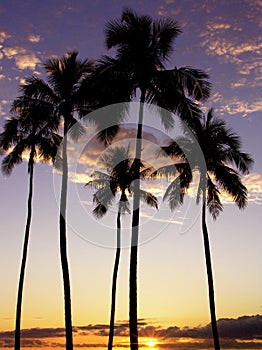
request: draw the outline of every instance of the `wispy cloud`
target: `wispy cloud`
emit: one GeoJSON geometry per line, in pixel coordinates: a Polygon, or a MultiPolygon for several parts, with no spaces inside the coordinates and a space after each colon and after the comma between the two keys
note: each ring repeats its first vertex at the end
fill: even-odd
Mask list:
{"type": "Polygon", "coordinates": [[[225,101],[225,104],[220,106],[219,109],[220,113],[226,113],[231,115],[240,114],[244,117],[247,117],[250,113],[261,112],[262,110],[262,101],[261,99],[250,102],[251,101],[245,101],[237,97],[236,97],[229,101],[225,101]]]}
{"type": "Polygon", "coordinates": [[[81,173],[69,172],[68,176],[70,181],[75,182],[73,183],[85,184],[92,179],[91,178],[90,176],[89,176],[85,173],[81,173]]]}
{"type": "Polygon", "coordinates": [[[262,204],[262,174],[258,173],[252,173],[250,174],[245,176],[243,182],[247,188],[248,190],[248,192],[249,202],[253,202],[257,204],[262,204]]]}
{"type": "Polygon", "coordinates": [[[245,62],[245,59],[241,55],[249,53],[252,53],[252,55],[260,55],[262,46],[261,37],[252,37],[247,39],[243,42],[239,42],[239,36],[231,35],[224,36],[222,32],[231,28],[230,24],[213,22],[207,24],[207,31],[202,32],[200,36],[202,39],[201,46],[205,48],[207,54],[214,55],[223,56],[226,62],[239,63],[239,64],[245,62]]]}

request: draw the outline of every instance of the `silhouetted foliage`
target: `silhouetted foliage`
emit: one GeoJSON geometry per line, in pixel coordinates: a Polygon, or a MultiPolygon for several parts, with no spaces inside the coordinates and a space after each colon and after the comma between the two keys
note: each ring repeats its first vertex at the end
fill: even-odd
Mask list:
{"type": "Polygon", "coordinates": [[[58,133],[59,121],[56,117],[52,108],[48,103],[37,101],[25,95],[23,95],[13,102],[11,110],[12,116],[8,118],[4,126],[4,130],[0,135],[0,148],[6,153],[2,161],[2,172],[6,175],[10,175],[15,165],[20,164],[23,160],[23,156],[29,155],[28,164],[29,181],[28,208],[27,218],[24,238],[23,249],[19,280],[16,313],[15,338],[15,350],[20,350],[20,339],[21,317],[23,290],[26,267],[27,254],[30,230],[32,213],[33,181],[33,175],[34,165],[37,159],[45,162],[54,161],[57,150],[61,142],[61,138],[58,133]]]}
{"type": "MultiPolygon", "coordinates": [[[[102,167],[106,169],[107,173],[98,171],[96,171],[92,174],[93,180],[89,181],[85,186],[90,186],[96,190],[93,196],[93,201],[95,205],[93,213],[97,218],[102,218],[107,212],[109,208],[113,203],[118,192],[121,194],[118,202],[117,221],[117,244],[112,283],[112,300],[111,305],[110,328],[108,344],[108,350],[111,350],[113,346],[116,294],[116,287],[121,247],[121,215],[128,213],[131,213],[129,207],[129,203],[127,195],[132,196],[133,194],[133,181],[135,180],[134,165],[133,159],[130,157],[129,148],[119,147],[112,147],[100,156],[100,163],[102,167]]],[[[140,198],[144,200],[146,204],[157,209],[158,209],[158,202],[156,196],[146,191],[140,189],[140,198]]],[[[153,172],[152,167],[147,167],[141,163],[140,179],[144,179],[153,172]]]]}
{"type": "MultiPolygon", "coordinates": [[[[202,150],[206,165],[205,172],[200,168],[196,169],[201,173],[196,201],[199,203],[202,195],[202,225],[209,293],[211,321],[214,341],[214,346],[216,350],[220,349],[216,320],[215,303],[211,257],[206,219],[206,206],[214,220],[223,209],[223,204],[221,200],[221,191],[232,199],[240,209],[246,208],[247,200],[247,189],[243,184],[241,178],[241,174],[247,174],[253,161],[251,157],[246,153],[242,152],[240,139],[238,135],[228,128],[223,120],[215,117],[211,108],[206,117],[200,120],[196,119],[192,131],[195,137],[195,142],[198,143],[202,150]]],[[[184,163],[179,174],[167,189],[164,198],[168,200],[172,210],[176,208],[178,204],[182,204],[185,192],[189,187],[189,181],[183,182],[183,174],[190,182],[193,169],[188,169],[189,163],[184,163]],[[178,194],[181,188],[182,195],[178,194]]],[[[185,137],[178,142],[173,142],[168,146],[162,148],[160,155],[182,159],[182,161],[187,162],[186,155],[179,146],[183,145],[182,149],[186,149],[188,153],[194,154],[196,150],[193,143],[185,137]]],[[[163,175],[169,174],[169,168],[165,169],[161,169],[159,173],[163,175]]],[[[177,175],[174,171],[173,176],[177,175]]]]}

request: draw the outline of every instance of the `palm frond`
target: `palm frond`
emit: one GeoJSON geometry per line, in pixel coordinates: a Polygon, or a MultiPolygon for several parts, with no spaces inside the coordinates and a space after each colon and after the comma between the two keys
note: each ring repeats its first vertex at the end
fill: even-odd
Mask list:
{"type": "Polygon", "coordinates": [[[130,166],[130,162],[129,145],[127,148],[122,146],[121,147],[117,146],[118,147],[110,147],[107,151],[103,153],[100,157],[99,163],[104,165],[107,169],[107,171],[111,173],[112,171],[113,173],[116,171],[122,172],[122,169],[124,169],[124,173],[125,172],[129,171],[130,166]]]}
{"type": "Polygon", "coordinates": [[[97,132],[97,139],[102,142],[106,146],[111,144],[113,140],[116,136],[118,133],[120,129],[119,125],[115,124],[115,125],[108,127],[103,128],[97,132]]]}
{"type": "Polygon", "coordinates": [[[14,148],[10,153],[3,158],[2,164],[1,168],[4,175],[10,175],[15,165],[21,164],[23,160],[22,157],[23,150],[18,148],[14,148]]]}
{"type": "Polygon", "coordinates": [[[220,187],[226,192],[228,196],[230,196],[240,209],[246,208],[245,207],[247,203],[247,188],[243,185],[240,177],[238,172],[230,167],[225,165],[219,164],[217,164],[216,168],[213,173],[217,182],[218,182],[220,187]]]}
{"type": "Polygon", "coordinates": [[[181,190],[179,176],[177,176],[169,185],[167,188],[165,193],[163,197],[163,201],[168,200],[169,206],[172,211],[176,209],[177,207],[183,203],[184,194],[181,190]]]}
{"type": "Polygon", "coordinates": [[[153,83],[148,87],[146,99],[148,103],[152,103],[159,106],[164,110],[168,110],[177,115],[185,122],[190,126],[192,125],[195,119],[199,119],[203,114],[199,107],[195,102],[195,97],[188,95],[188,91],[181,84],[177,77],[173,72],[177,70],[165,70],[163,71],[157,71],[153,79],[153,83]]]}
{"type": "Polygon", "coordinates": [[[225,151],[225,157],[226,161],[233,162],[235,163],[235,165],[239,171],[243,174],[248,174],[251,166],[252,166],[253,162],[254,162],[252,158],[249,154],[242,152],[237,151],[230,149],[227,151],[225,151]]]}
{"type": "Polygon", "coordinates": [[[157,197],[152,194],[149,192],[145,191],[141,189],[140,190],[140,198],[144,200],[146,204],[157,209],[158,209],[158,202],[157,197]]]}
{"type": "Polygon", "coordinates": [[[94,208],[93,212],[94,216],[99,219],[101,218],[107,213],[108,209],[107,207],[100,203],[94,208]]]}
{"type": "Polygon", "coordinates": [[[59,99],[67,101],[72,100],[72,96],[76,91],[79,87],[80,82],[84,79],[87,74],[90,74],[93,68],[93,62],[88,60],[81,61],[77,59],[78,51],[74,51],[66,54],[58,59],[50,59],[45,62],[44,67],[48,75],[48,81],[57,96],[59,96],[59,99]]]}
{"type": "Polygon", "coordinates": [[[121,194],[120,201],[119,199],[118,209],[121,214],[127,214],[125,213],[131,214],[129,203],[127,197],[124,190],[123,192],[122,190],[121,194]]]}
{"type": "Polygon", "coordinates": [[[112,192],[110,187],[106,186],[106,187],[99,188],[95,194],[93,196],[93,200],[94,204],[101,204],[107,208],[113,204],[115,193],[112,192]]]}
{"type": "Polygon", "coordinates": [[[37,143],[40,158],[45,162],[51,161],[54,163],[56,159],[58,150],[62,141],[62,137],[56,133],[52,133],[48,136],[50,137],[40,136],[37,143]]]}
{"type": "Polygon", "coordinates": [[[178,69],[175,68],[173,72],[175,79],[182,88],[186,95],[190,96],[199,101],[206,100],[210,95],[210,91],[211,85],[208,80],[209,78],[208,74],[201,70],[197,69],[188,66],[186,67],[182,67],[178,69]]]}
{"type": "Polygon", "coordinates": [[[161,118],[161,122],[166,130],[169,130],[173,128],[174,126],[174,117],[172,111],[162,107],[158,100],[156,102],[156,99],[151,99],[151,94],[152,90],[150,87],[147,91],[146,96],[146,100],[149,104],[149,110],[161,118]]]}
{"type": "Polygon", "coordinates": [[[172,53],[173,49],[173,43],[175,38],[182,32],[180,27],[177,22],[170,18],[167,18],[163,19],[157,20],[153,22],[152,35],[153,38],[155,38],[156,43],[153,44],[159,49],[159,53],[160,53],[163,59],[167,59],[170,54],[172,53]]]}
{"type": "Polygon", "coordinates": [[[89,186],[94,189],[103,189],[110,188],[110,184],[109,180],[107,180],[100,178],[96,178],[98,179],[90,180],[87,184],[86,182],[85,187],[88,187],[89,186]]]}
{"type": "Polygon", "coordinates": [[[6,122],[4,126],[4,130],[0,135],[0,148],[1,148],[5,151],[7,151],[11,146],[17,142],[18,142],[19,136],[19,119],[14,117],[6,120],[6,122]]]}
{"type": "MultiPolygon", "coordinates": [[[[96,171],[92,173],[92,180],[87,183],[85,187],[89,186],[97,190],[93,197],[94,203],[98,205],[102,205],[103,207],[98,207],[96,210],[107,208],[112,204],[117,192],[121,192],[121,197],[118,206],[121,213],[130,212],[129,205],[126,193],[127,192],[131,195],[133,194],[132,185],[135,179],[133,170],[134,166],[134,160],[130,158],[129,147],[125,147],[117,146],[108,148],[101,156],[98,164],[107,170],[107,173],[96,171]]],[[[141,193],[141,198],[145,200],[147,204],[152,206],[157,207],[157,198],[149,192],[143,191],[141,193]]],[[[141,179],[144,179],[155,170],[151,167],[140,162],[141,175],[141,179]]]]}
{"type": "Polygon", "coordinates": [[[41,79],[35,76],[30,76],[32,77],[27,78],[25,84],[21,85],[21,88],[22,96],[32,97],[36,99],[36,100],[45,101],[49,102],[55,105],[59,102],[57,95],[53,92],[52,88],[45,82],[41,79]]]}
{"type": "Polygon", "coordinates": [[[99,171],[95,170],[97,171],[94,171],[91,175],[92,178],[96,180],[110,181],[110,175],[106,173],[99,171]]]}
{"type": "Polygon", "coordinates": [[[223,211],[223,206],[220,200],[220,194],[219,190],[215,184],[212,181],[208,175],[207,186],[207,204],[209,211],[215,221],[221,211],[223,211]]]}
{"type": "Polygon", "coordinates": [[[85,127],[82,125],[80,121],[76,121],[78,120],[71,115],[67,117],[68,129],[68,134],[72,139],[73,141],[77,141],[80,137],[84,135],[86,131],[85,127]]]}
{"type": "Polygon", "coordinates": [[[141,168],[140,175],[140,179],[142,179],[153,178],[156,171],[156,169],[152,166],[146,166],[145,163],[141,162],[140,170],[141,168]],[[142,168],[145,167],[144,169],[142,168]]]}
{"type": "Polygon", "coordinates": [[[152,173],[152,177],[163,177],[168,179],[172,177],[175,177],[179,175],[178,168],[177,170],[176,164],[172,164],[168,165],[161,167],[157,169],[152,173]]]}
{"type": "Polygon", "coordinates": [[[188,139],[184,137],[180,137],[175,140],[177,141],[173,141],[167,146],[163,146],[156,152],[156,156],[159,157],[171,157],[171,158],[176,160],[179,162],[186,161],[186,153],[190,154],[192,149],[192,145],[189,139],[188,139]]]}

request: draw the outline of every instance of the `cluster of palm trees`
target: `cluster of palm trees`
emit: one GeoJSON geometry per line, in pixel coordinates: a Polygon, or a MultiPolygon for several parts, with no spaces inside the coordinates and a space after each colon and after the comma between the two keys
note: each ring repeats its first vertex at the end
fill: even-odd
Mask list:
{"type": "MultiPolygon", "coordinates": [[[[188,140],[186,133],[179,143],[171,142],[168,146],[162,147],[160,154],[174,158],[176,166],[157,169],[152,169],[141,161],[144,108],[145,103],[158,106],[162,122],[166,129],[174,128],[173,114],[178,116],[190,129],[201,148],[206,162],[206,168],[200,175],[197,202],[202,198],[202,223],[208,281],[211,319],[215,350],[220,349],[216,323],[214,289],[206,219],[206,207],[215,219],[223,207],[220,198],[220,190],[225,191],[240,208],[244,208],[247,201],[247,190],[241,181],[240,175],[248,172],[252,161],[249,155],[242,152],[239,137],[228,128],[223,120],[215,118],[211,109],[205,117],[199,106],[210,96],[210,85],[207,74],[200,70],[189,67],[167,69],[165,65],[172,53],[174,41],[181,31],[177,23],[170,19],[153,20],[150,16],[136,14],[133,10],[125,8],[120,19],[108,22],[105,32],[107,48],[115,48],[115,57],[105,56],[97,60],[78,60],[78,52],[71,52],[58,59],[50,59],[43,65],[48,79],[44,80],[34,76],[27,78],[25,84],[21,86],[21,95],[12,103],[11,116],[6,122],[0,137],[0,147],[5,153],[2,164],[2,169],[5,174],[10,174],[14,166],[22,162],[24,154],[29,153],[28,166],[29,180],[28,213],[25,232],[17,300],[15,338],[15,350],[20,349],[20,332],[22,297],[32,210],[33,178],[34,165],[37,158],[46,162],[54,161],[62,138],[63,141],[58,163],[62,174],[59,223],[60,231],[60,251],[64,291],[64,304],[66,339],[66,350],[73,350],[70,282],[67,255],[66,222],[68,172],[67,149],[67,137],[77,138],[85,132],[79,120],[89,112],[108,105],[132,101],[138,97],[140,104],[138,119],[135,152],[134,158],[130,157],[129,148],[119,147],[109,148],[101,160],[106,166],[107,172],[93,172],[93,179],[86,185],[95,189],[94,200],[95,205],[94,214],[98,217],[103,217],[119,191],[120,196],[117,212],[117,245],[112,287],[112,301],[108,350],[113,348],[116,285],[121,245],[121,215],[127,212],[132,215],[132,233],[130,253],[129,308],[130,350],[138,350],[137,297],[137,260],[139,236],[140,208],[139,202],[141,198],[148,204],[157,208],[157,197],[141,189],[140,181],[149,175],[174,177],[163,198],[168,199],[171,210],[181,204],[193,178],[194,170],[190,165],[187,155],[194,152],[192,145],[188,140]],[[130,211],[127,193],[133,195],[133,207],[130,211]]],[[[117,113],[95,119],[91,113],[90,121],[97,126],[99,140],[105,144],[111,143],[120,129],[120,123],[125,116],[126,104],[122,104],[117,113]]]]}

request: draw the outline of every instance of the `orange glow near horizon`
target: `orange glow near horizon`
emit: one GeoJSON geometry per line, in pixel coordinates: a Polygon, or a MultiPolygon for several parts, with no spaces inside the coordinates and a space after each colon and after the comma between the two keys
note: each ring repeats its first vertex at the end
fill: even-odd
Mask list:
{"type": "Polygon", "coordinates": [[[154,349],[157,344],[157,341],[155,339],[151,339],[147,342],[147,346],[151,348],[152,349],[153,347],[154,349]]]}
{"type": "Polygon", "coordinates": [[[159,349],[158,346],[159,343],[157,339],[149,337],[140,337],[139,339],[139,343],[149,349],[153,350],[157,350],[159,349]]]}

